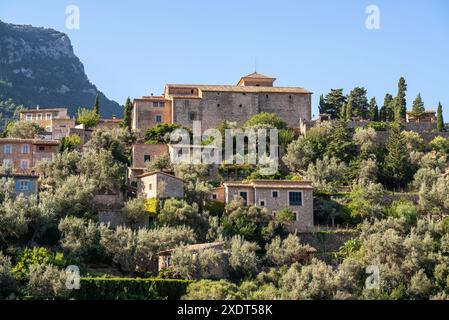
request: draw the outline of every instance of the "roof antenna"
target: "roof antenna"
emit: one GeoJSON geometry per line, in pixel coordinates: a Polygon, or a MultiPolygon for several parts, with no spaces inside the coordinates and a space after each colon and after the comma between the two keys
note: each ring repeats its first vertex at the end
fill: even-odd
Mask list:
{"type": "Polygon", "coordinates": [[[257,73],[257,57],[255,57],[254,60],[254,72],[257,73]]]}

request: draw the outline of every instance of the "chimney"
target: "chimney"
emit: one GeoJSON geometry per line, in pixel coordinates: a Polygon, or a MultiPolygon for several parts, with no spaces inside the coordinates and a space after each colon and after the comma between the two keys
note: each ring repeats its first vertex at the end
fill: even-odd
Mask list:
{"type": "Polygon", "coordinates": [[[39,104],[38,106],[37,104],[36,110],[40,110],[39,104]]]}

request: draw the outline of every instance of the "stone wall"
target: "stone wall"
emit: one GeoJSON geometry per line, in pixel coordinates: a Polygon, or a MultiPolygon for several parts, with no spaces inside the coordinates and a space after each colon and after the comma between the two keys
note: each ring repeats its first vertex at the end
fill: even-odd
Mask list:
{"type": "Polygon", "coordinates": [[[299,127],[301,119],[310,120],[311,116],[311,98],[310,94],[286,93],[260,93],[238,92],[223,92],[203,91],[202,98],[194,97],[177,97],[173,98],[173,122],[178,123],[188,128],[192,128],[193,120],[198,120],[202,122],[202,131],[212,128],[217,128],[221,121],[226,120],[230,122],[235,122],[237,126],[241,126],[253,116],[262,112],[276,113],[286,122],[289,127],[294,128],[299,127]]]}
{"type": "Polygon", "coordinates": [[[132,168],[145,168],[145,156],[150,156],[150,161],[157,157],[164,155],[168,155],[168,146],[164,144],[134,144],[132,147],[132,168]]]}
{"type": "Polygon", "coordinates": [[[359,236],[359,233],[354,230],[339,230],[337,231],[311,232],[307,232],[299,233],[300,240],[302,244],[308,244],[316,249],[318,253],[326,253],[337,252],[344,243],[359,236]]]}

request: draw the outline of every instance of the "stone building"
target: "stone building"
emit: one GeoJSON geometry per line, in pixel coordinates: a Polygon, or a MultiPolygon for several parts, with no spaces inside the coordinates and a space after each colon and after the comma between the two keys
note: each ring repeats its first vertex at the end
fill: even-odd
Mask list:
{"type": "Polygon", "coordinates": [[[30,173],[38,161],[51,160],[58,151],[59,147],[59,141],[53,140],[25,139],[11,138],[0,139],[0,164],[11,168],[13,172],[30,173]]]}
{"type": "Polygon", "coordinates": [[[281,117],[291,128],[299,127],[301,121],[307,121],[311,119],[311,92],[301,87],[274,87],[275,78],[269,77],[255,72],[241,78],[236,85],[206,85],[184,84],[167,84],[162,96],[145,96],[140,99],[134,99],[133,103],[132,124],[132,129],[139,129],[142,136],[147,129],[159,123],[176,123],[191,129],[194,120],[201,121],[203,131],[212,128],[217,128],[223,119],[241,126],[253,116],[262,112],[275,113],[281,117]]]}
{"type": "Polygon", "coordinates": [[[181,179],[170,174],[159,171],[155,171],[153,172],[145,173],[137,177],[138,178],[137,189],[137,196],[142,197],[148,199],[157,199],[180,198],[184,198],[184,181],[181,179]]]}
{"type": "Polygon", "coordinates": [[[276,215],[277,212],[285,208],[290,209],[295,215],[295,221],[292,228],[301,231],[309,231],[313,230],[314,223],[313,216],[313,188],[310,181],[272,180],[254,180],[250,183],[224,183],[222,187],[213,189],[211,197],[215,201],[228,203],[236,197],[240,197],[244,199],[247,205],[254,205],[257,207],[266,209],[269,214],[276,215]]]}
{"type": "Polygon", "coordinates": [[[13,190],[15,197],[21,194],[27,197],[38,194],[38,176],[33,174],[10,173],[12,174],[4,173],[6,174],[0,174],[0,183],[5,183],[5,179],[12,179],[14,183],[14,190],[13,190]]]}
{"type": "Polygon", "coordinates": [[[31,109],[25,110],[20,112],[19,121],[31,121],[37,123],[41,127],[48,133],[51,134],[51,139],[59,140],[68,135],[69,129],[75,127],[75,120],[70,118],[68,115],[68,110],[64,108],[40,109],[38,106],[36,109],[31,109]]]}
{"type": "Polygon", "coordinates": [[[146,166],[145,163],[153,160],[158,157],[164,156],[169,154],[169,150],[168,145],[164,144],[132,144],[132,163],[130,167],[128,167],[128,179],[130,184],[137,182],[137,177],[143,174],[146,166]]]}
{"type": "Polygon", "coordinates": [[[414,115],[413,112],[409,111],[406,114],[406,122],[409,123],[435,123],[436,125],[437,120],[437,116],[435,111],[433,110],[427,110],[418,116],[414,115]]]}

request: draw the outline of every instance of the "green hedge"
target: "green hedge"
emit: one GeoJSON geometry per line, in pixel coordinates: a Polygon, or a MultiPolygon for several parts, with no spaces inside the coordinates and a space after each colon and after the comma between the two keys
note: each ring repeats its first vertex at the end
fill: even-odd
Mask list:
{"type": "Polygon", "coordinates": [[[138,278],[81,278],[79,290],[74,290],[74,298],[78,300],[134,300],[157,299],[165,299],[174,300],[179,299],[186,293],[187,285],[192,281],[173,279],[148,278],[144,279],[138,278]]]}

